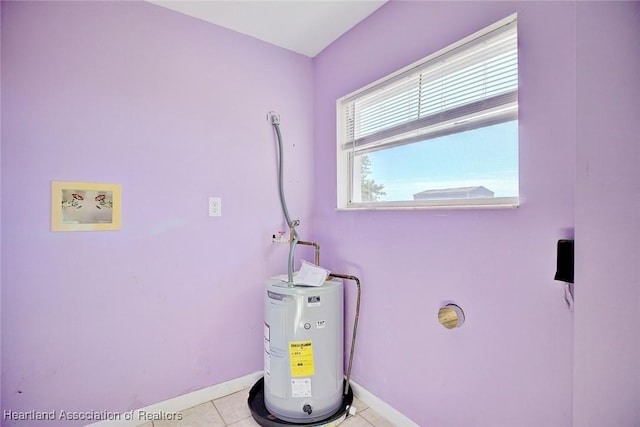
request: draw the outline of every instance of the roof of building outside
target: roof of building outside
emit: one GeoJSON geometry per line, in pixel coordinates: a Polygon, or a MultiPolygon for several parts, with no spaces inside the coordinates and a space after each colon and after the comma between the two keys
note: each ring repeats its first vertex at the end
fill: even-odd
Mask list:
{"type": "Polygon", "coordinates": [[[433,195],[445,193],[467,193],[478,190],[493,193],[492,191],[483,186],[471,186],[467,187],[460,187],[441,189],[437,189],[425,190],[421,192],[413,194],[414,196],[423,195],[433,195]]]}

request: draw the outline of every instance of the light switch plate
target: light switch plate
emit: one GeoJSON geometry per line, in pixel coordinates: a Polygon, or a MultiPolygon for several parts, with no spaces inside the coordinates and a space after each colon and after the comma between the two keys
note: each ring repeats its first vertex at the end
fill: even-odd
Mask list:
{"type": "Polygon", "coordinates": [[[219,197],[209,197],[209,216],[212,217],[217,217],[221,216],[221,198],[219,197]]]}

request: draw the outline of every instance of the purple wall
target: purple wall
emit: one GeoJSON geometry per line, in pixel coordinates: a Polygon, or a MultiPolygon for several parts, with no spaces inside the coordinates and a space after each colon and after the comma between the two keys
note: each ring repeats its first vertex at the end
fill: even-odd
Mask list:
{"type": "Polygon", "coordinates": [[[586,3],[577,4],[577,124],[576,245],[576,290],[574,372],[574,427],[620,426],[629,427],[640,425],[640,319],[638,312],[640,301],[640,148],[638,144],[640,129],[640,2],[586,3]]]}
{"type": "MultiPolygon", "coordinates": [[[[2,98],[1,96],[2,88],[0,83],[0,235],[2,235],[2,172],[1,174],[2,166],[2,124],[1,116],[2,106],[2,98]]],[[[0,336],[2,329],[2,260],[2,239],[0,238],[0,336]]],[[[0,82],[2,79],[2,69],[1,65],[2,63],[1,59],[2,55],[2,9],[0,6],[0,82]]],[[[2,340],[0,337],[0,368],[1,368],[2,354],[2,340]]],[[[2,394],[0,391],[0,410],[2,407],[2,394]]],[[[0,370],[0,386],[2,383],[2,368],[0,370]]]]}
{"type": "MultiPolygon", "coordinates": [[[[272,109],[280,113],[287,152],[286,189],[292,215],[309,219],[312,205],[313,76],[311,59],[144,2],[2,2],[2,410],[125,410],[137,408],[262,369],[262,302],[259,290],[266,276],[285,271],[287,248],[270,244],[270,237],[283,223],[278,200],[275,138],[265,115],[272,109]],[[63,180],[120,183],[122,187],[122,230],[109,232],[50,232],[50,181],[63,180]],[[207,197],[221,196],[223,217],[207,218],[207,197]]],[[[309,234],[308,221],[300,231],[309,234]]]]}
{"type": "MultiPolygon", "coordinates": [[[[321,242],[323,265],[337,272],[357,274],[363,281],[363,302],[353,377],[360,384],[423,426],[564,427],[574,426],[635,425],[640,417],[640,348],[634,311],[640,302],[638,165],[638,75],[639,3],[614,4],[526,2],[390,2],[312,60],[150,4],[122,2],[1,2],[1,229],[2,410],[125,410],[140,407],[262,369],[260,286],[265,277],[286,268],[286,246],[272,246],[268,237],[283,225],[277,196],[275,142],[265,114],[271,109],[281,113],[287,156],[287,197],[292,216],[303,219],[301,236],[321,242]],[[514,210],[335,212],[335,99],[512,13],[519,12],[520,56],[520,130],[522,207],[514,210]],[[50,180],[79,180],[123,184],[123,228],[116,232],[50,233],[50,180]],[[572,236],[575,225],[577,238],[575,355],[572,314],[563,303],[561,285],[554,281],[556,239],[572,236]],[[461,305],[468,316],[464,327],[450,332],[437,323],[438,306],[451,300],[461,305]],[[222,196],[223,217],[207,218],[207,197],[222,196]]],[[[300,247],[298,257],[311,259],[312,253],[300,247]]]]}
{"type": "Polygon", "coordinates": [[[422,426],[565,427],[572,423],[572,314],[563,301],[563,286],[554,280],[557,239],[572,236],[574,223],[575,127],[575,7],[574,3],[524,2],[390,2],[315,58],[315,231],[322,246],[325,267],[362,277],[363,299],[353,379],[422,426]],[[456,210],[337,212],[335,198],[335,103],[336,99],[515,12],[519,13],[521,208],[510,210],[456,210]],[[453,300],[465,310],[468,322],[458,330],[446,330],[436,321],[439,306],[453,300]]]}

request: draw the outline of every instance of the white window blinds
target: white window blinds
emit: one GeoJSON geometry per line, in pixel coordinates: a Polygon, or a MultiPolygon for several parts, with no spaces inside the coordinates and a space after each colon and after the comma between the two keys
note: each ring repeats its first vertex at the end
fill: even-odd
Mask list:
{"type": "Polygon", "coordinates": [[[453,47],[426,58],[395,74],[342,99],[340,103],[342,110],[342,148],[362,152],[372,151],[517,119],[518,68],[517,45],[517,21],[514,15],[479,35],[469,37],[453,47]]]}

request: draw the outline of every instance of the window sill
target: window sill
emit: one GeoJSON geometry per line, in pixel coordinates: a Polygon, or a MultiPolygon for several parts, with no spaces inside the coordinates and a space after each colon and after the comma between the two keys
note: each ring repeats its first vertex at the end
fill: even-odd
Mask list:
{"type": "Polygon", "coordinates": [[[402,211],[411,210],[442,210],[495,209],[511,209],[519,207],[519,198],[515,197],[506,197],[502,198],[481,199],[455,200],[437,200],[416,202],[416,201],[373,202],[363,203],[350,203],[346,206],[338,207],[336,211],[361,211],[394,210],[402,211]]]}

